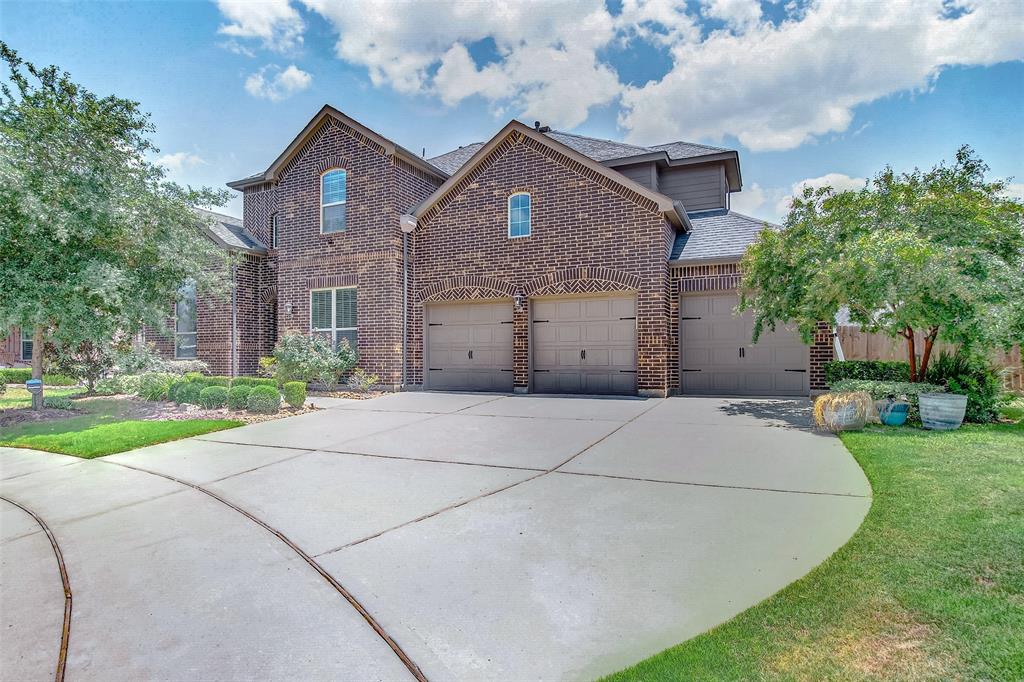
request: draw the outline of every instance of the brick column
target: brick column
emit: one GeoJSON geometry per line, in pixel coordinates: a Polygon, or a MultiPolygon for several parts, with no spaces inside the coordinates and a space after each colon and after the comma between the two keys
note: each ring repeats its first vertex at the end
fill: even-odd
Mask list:
{"type": "Polygon", "coordinates": [[[818,394],[827,391],[828,387],[825,381],[824,364],[834,359],[833,331],[831,326],[828,322],[818,321],[809,352],[809,381],[810,391],[812,395],[818,394]]]}
{"type": "Polygon", "coordinates": [[[529,299],[524,298],[520,306],[513,308],[513,353],[514,389],[515,393],[526,393],[529,389],[529,339],[530,303],[529,299]]]}

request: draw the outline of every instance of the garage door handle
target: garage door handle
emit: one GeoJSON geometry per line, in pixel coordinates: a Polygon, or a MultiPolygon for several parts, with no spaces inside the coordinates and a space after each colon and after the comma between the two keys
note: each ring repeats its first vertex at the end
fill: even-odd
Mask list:
{"type": "Polygon", "coordinates": [[[580,352],[580,356],[581,360],[585,360],[586,356],[586,350],[584,349],[583,348],[580,352]]]}
{"type": "Polygon", "coordinates": [[[686,368],[679,370],[682,372],[700,372],[703,370],[699,369],[684,369],[686,368]]]}
{"type": "Polygon", "coordinates": [[[473,359],[473,352],[474,351],[470,350],[468,352],[468,359],[473,359]]]}
{"type": "Polygon", "coordinates": [[[794,372],[805,373],[808,371],[805,369],[786,369],[783,371],[790,372],[794,372]]]}

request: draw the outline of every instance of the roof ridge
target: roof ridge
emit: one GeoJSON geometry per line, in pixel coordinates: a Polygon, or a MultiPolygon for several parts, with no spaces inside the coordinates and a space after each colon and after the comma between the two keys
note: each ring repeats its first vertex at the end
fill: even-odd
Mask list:
{"type": "Polygon", "coordinates": [[[607,138],[602,138],[559,130],[552,129],[548,132],[584,139],[594,140],[604,142],[608,142],[619,145],[631,147],[639,149],[644,149],[650,151],[651,147],[626,142],[607,138]]]}

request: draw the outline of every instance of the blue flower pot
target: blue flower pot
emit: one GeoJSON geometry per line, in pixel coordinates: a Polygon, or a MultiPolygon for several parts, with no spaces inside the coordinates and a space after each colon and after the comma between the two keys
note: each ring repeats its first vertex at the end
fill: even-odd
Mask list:
{"type": "Polygon", "coordinates": [[[909,410],[909,403],[894,401],[878,401],[876,405],[881,423],[888,426],[901,426],[906,422],[909,410]]]}

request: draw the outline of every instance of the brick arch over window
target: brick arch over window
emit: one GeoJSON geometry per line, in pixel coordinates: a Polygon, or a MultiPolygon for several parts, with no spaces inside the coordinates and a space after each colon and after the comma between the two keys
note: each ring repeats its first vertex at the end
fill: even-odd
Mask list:
{"type": "Polygon", "coordinates": [[[269,304],[275,302],[277,298],[277,285],[266,287],[261,290],[259,295],[259,299],[262,304],[269,304]]]}
{"type": "Polygon", "coordinates": [[[517,292],[516,286],[507,281],[491,277],[474,275],[462,275],[454,277],[441,279],[417,291],[417,300],[421,302],[468,299],[479,299],[501,297],[513,297],[517,292]]]}
{"type": "Polygon", "coordinates": [[[577,267],[558,271],[530,281],[524,287],[524,295],[531,296],[583,293],[593,293],[606,291],[639,290],[643,281],[639,276],[609,268],[597,267],[577,267]]]}
{"type": "Polygon", "coordinates": [[[333,155],[317,161],[315,167],[316,174],[321,176],[329,170],[336,169],[344,170],[350,165],[350,161],[345,157],[338,155],[333,155]]]}

